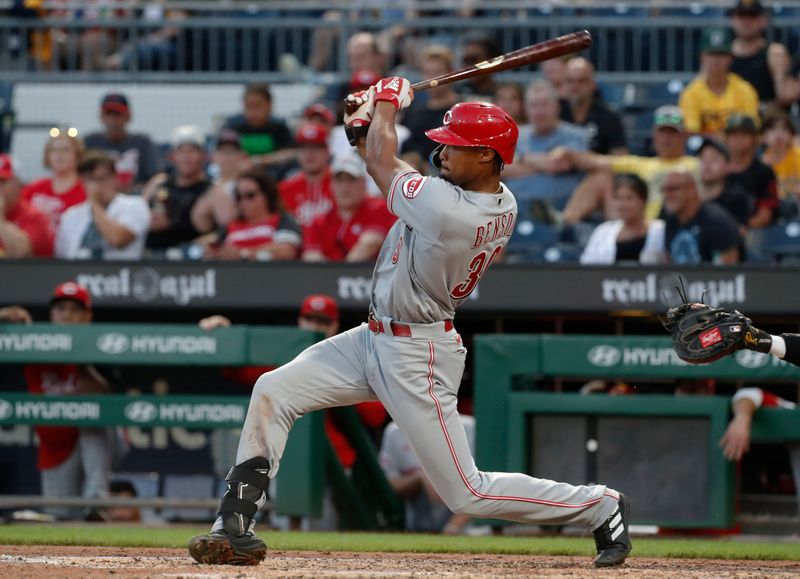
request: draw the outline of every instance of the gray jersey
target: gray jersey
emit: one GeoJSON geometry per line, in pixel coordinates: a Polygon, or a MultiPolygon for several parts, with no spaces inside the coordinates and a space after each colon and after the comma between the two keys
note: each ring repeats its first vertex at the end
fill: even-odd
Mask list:
{"type": "Polygon", "coordinates": [[[501,193],[491,194],[465,190],[440,178],[422,176],[416,170],[398,173],[392,182],[387,199],[388,210],[399,218],[386,237],[376,263],[371,290],[372,309],[377,316],[411,323],[430,323],[453,318],[457,306],[467,298],[490,265],[502,251],[513,231],[518,207],[513,195],[503,184],[501,193]]]}

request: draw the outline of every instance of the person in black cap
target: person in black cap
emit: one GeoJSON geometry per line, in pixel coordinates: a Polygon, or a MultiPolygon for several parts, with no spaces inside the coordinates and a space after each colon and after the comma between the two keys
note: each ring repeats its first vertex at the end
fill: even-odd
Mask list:
{"type": "Polygon", "coordinates": [[[740,185],[731,182],[728,178],[730,170],[728,165],[730,161],[730,154],[726,146],[717,140],[706,138],[702,143],[697,152],[700,162],[701,197],[704,202],[714,202],[728,212],[740,226],[740,233],[744,233],[751,215],[753,203],[747,193],[740,185]]]}
{"type": "Polygon", "coordinates": [[[777,182],[773,170],[757,157],[758,139],[758,130],[754,119],[748,115],[734,114],[729,117],[725,128],[726,144],[730,154],[730,172],[729,181],[742,187],[749,195],[753,204],[750,217],[747,224],[749,228],[765,227],[771,224],[779,205],[777,182]]]}
{"type": "Polygon", "coordinates": [[[158,152],[150,137],[144,134],[133,134],[128,132],[127,127],[131,120],[131,112],[129,102],[126,96],[120,93],[109,93],[102,98],[100,119],[104,127],[104,131],[91,133],[84,139],[87,149],[94,149],[104,151],[114,157],[120,190],[126,192],[138,190],[152,177],[161,170],[161,162],[158,152]]]}
{"type": "Polygon", "coordinates": [[[776,42],[768,43],[763,34],[768,26],[767,11],[759,0],[739,0],[728,12],[734,35],[732,50],[733,60],[730,71],[737,74],[750,83],[756,90],[761,103],[774,103],[784,107],[790,106],[795,98],[789,79],[791,59],[787,50],[782,44],[776,42]]]}

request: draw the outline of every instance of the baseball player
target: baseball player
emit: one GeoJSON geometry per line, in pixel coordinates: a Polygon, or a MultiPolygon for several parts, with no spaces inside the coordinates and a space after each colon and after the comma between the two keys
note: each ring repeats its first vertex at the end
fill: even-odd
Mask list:
{"type": "Polygon", "coordinates": [[[408,80],[390,76],[364,91],[348,96],[350,111],[344,119],[351,130],[368,127],[367,136],[356,141],[370,173],[386,198],[388,210],[399,218],[384,241],[373,273],[369,322],[311,346],[288,364],[261,376],[254,387],[234,466],[226,478],[229,487],[221,500],[212,532],[191,538],[188,551],[197,562],[213,564],[258,564],[265,556],[266,544],[253,534],[254,516],[264,503],[268,482],[277,472],[289,431],[295,419],[314,410],[378,398],[406,436],[436,492],[452,512],[478,517],[502,518],[525,523],[578,524],[593,530],[598,554],[594,565],[601,567],[622,564],[631,549],[628,528],[628,502],[623,495],[602,485],[575,486],[515,473],[491,473],[478,471],[455,406],[467,352],[453,324],[455,309],[468,298],[491,263],[500,255],[513,230],[517,212],[514,196],[499,180],[503,164],[512,162],[519,129],[511,117],[495,105],[473,102],[456,104],[445,114],[443,126],[425,132],[438,145],[431,158],[442,177],[425,177],[397,158],[396,112],[412,103],[413,95],[408,80]]]}

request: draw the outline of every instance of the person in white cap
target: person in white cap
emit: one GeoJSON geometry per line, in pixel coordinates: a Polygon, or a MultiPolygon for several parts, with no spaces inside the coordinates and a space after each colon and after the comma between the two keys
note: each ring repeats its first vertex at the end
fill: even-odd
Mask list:
{"type": "Polygon", "coordinates": [[[368,196],[366,185],[366,166],[361,158],[353,151],[336,156],[331,164],[332,186],[335,204],[329,211],[315,220],[305,229],[303,260],[308,261],[366,261],[375,259],[388,232],[396,218],[390,214],[383,199],[368,196]]]}
{"type": "Polygon", "coordinates": [[[175,174],[160,173],[148,182],[143,191],[143,196],[149,203],[151,210],[151,227],[146,243],[147,249],[156,253],[183,246],[231,221],[235,213],[235,207],[232,199],[223,189],[212,184],[204,168],[207,159],[205,134],[196,126],[179,126],[173,131],[170,158],[175,168],[175,174]]]}

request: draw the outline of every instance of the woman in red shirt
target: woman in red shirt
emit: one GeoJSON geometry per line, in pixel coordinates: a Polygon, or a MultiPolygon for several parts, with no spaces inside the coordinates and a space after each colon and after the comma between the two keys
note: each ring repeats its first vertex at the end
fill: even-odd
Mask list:
{"type": "Polygon", "coordinates": [[[237,218],[228,224],[225,232],[217,238],[223,241],[210,244],[206,251],[206,257],[216,259],[292,260],[299,256],[302,245],[302,236],[300,227],[290,214],[280,207],[278,189],[275,181],[267,174],[257,169],[242,173],[236,183],[235,196],[238,213],[237,218]]]}
{"type": "Polygon", "coordinates": [[[25,187],[22,193],[22,197],[50,218],[52,230],[56,231],[61,215],[65,210],[86,200],[86,193],[82,183],[79,179],[77,169],[84,150],[82,142],[76,137],[69,136],[65,131],[58,131],[54,129],[51,133],[51,139],[45,144],[43,166],[51,172],[51,177],[43,178],[32,182],[25,187]]]}

